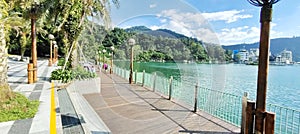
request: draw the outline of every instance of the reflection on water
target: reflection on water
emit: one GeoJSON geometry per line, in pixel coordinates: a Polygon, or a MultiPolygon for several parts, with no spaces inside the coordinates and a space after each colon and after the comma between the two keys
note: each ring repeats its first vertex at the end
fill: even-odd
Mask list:
{"type": "MultiPolygon", "coordinates": [[[[148,73],[158,72],[168,78],[172,76],[177,80],[182,82],[190,88],[198,82],[199,86],[202,87],[211,89],[218,90],[236,95],[242,96],[244,92],[248,92],[250,99],[254,100],[256,99],[257,77],[258,67],[256,66],[237,64],[223,64],[219,65],[215,64],[195,64],[173,63],[159,63],[150,62],[146,63],[134,63],[134,69],[141,73],[144,69],[148,73]]],[[[268,85],[267,102],[300,110],[300,75],[297,74],[300,72],[300,66],[270,66],[269,69],[268,85]]],[[[129,61],[115,61],[114,63],[119,67],[129,69],[129,61]]]]}

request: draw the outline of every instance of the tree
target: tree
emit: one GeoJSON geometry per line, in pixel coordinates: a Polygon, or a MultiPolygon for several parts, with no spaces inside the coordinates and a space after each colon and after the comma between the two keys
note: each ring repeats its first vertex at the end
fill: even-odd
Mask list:
{"type": "Polygon", "coordinates": [[[14,5],[13,1],[8,2],[4,0],[1,0],[0,3],[0,48],[0,101],[2,101],[11,97],[11,92],[10,88],[8,84],[7,77],[8,79],[7,72],[7,67],[8,69],[7,63],[7,59],[8,55],[7,50],[6,38],[7,33],[10,29],[15,28],[19,25],[20,25],[20,17],[18,17],[16,13],[10,11],[12,10],[14,5]]]}
{"type": "MultiPolygon", "coordinates": [[[[104,0],[80,0],[76,1],[62,0],[55,0],[55,1],[52,8],[50,8],[49,12],[54,19],[56,28],[54,31],[56,31],[63,35],[63,42],[66,49],[66,52],[71,53],[73,53],[70,51],[76,51],[76,45],[78,41],[80,35],[83,29],[84,25],[88,20],[87,21],[88,16],[90,16],[99,20],[103,20],[105,25],[108,27],[110,24],[110,18],[109,13],[110,1],[104,0]],[[57,12],[57,9],[61,9],[58,11],[63,11],[61,12],[57,12]]],[[[76,67],[77,58],[76,56],[72,56],[73,65],[75,65],[76,67]]],[[[112,0],[113,3],[117,6],[119,5],[118,0],[112,0]]],[[[68,57],[65,58],[68,59],[68,57]]]]}
{"type": "Polygon", "coordinates": [[[232,61],[232,56],[233,52],[231,50],[227,50],[226,48],[225,53],[225,60],[228,61],[232,61]]]}

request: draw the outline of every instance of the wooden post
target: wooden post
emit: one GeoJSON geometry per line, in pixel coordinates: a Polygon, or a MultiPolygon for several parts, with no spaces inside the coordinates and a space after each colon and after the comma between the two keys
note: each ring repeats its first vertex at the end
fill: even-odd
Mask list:
{"type": "Polygon", "coordinates": [[[134,83],[137,84],[137,70],[135,70],[135,79],[134,83]]]}
{"type": "Polygon", "coordinates": [[[245,126],[244,131],[245,133],[243,134],[253,134],[253,130],[254,126],[253,127],[254,123],[254,116],[255,106],[255,102],[247,101],[246,116],[245,126]]]}
{"type": "Polygon", "coordinates": [[[247,103],[248,97],[247,99],[248,94],[249,93],[245,92],[243,97],[242,98],[242,114],[241,129],[241,134],[245,134],[245,127],[246,123],[245,125],[246,117],[246,113],[247,103]]]}
{"type": "Polygon", "coordinates": [[[169,96],[168,100],[171,100],[172,94],[172,86],[173,76],[171,76],[169,82],[169,96]]]}
{"type": "Polygon", "coordinates": [[[197,100],[198,96],[197,93],[198,95],[198,82],[195,86],[195,90],[194,103],[194,108],[193,112],[197,112],[197,102],[198,98],[197,100]]]}
{"type": "Polygon", "coordinates": [[[156,80],[156,72],[154,72],[153,81],[153,92],[155,92],[156,80]]]}
{"type": "Polygon", "coordinates": [[[265,126],[265,134],[274,134],[274,130],[275,126],[274,127],[275,123],[275,113],[267,112],[266,111],[265,126]]]}
{"type": "Polygon", "coordinates": [[[33,64],[31,63],[28,64],[28,70],[27,68],[28,74],[28,84],[32,84],[33,82],[33,64]]]}
{"type": "Polygon", "coordinates": [[[142,85],[144,88],[145,76],[145,70],[143,70],[142,81],[142,85]]]}
{"type": "Polygon", "coordinates": [[[261,26],[260,40],[259,55],[258,77],[257,84],[257,89],[256,106],[255,127],[255,133],[259,134],[263,134],[264,132],[264,114],[266,111],[266,103],[267,85],[268,77],[269,57],[269,48],[270,40],[269,36],[270,30],[270,24],[272,13],[272,7],[267,4],[266,4],[262,7],[261,12],[261,16],[260,20],[261,26]]]}

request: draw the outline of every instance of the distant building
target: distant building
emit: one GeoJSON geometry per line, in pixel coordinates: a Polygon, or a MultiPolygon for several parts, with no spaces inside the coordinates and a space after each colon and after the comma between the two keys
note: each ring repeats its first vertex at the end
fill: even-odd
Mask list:
{"type": "Polygon", "coordinates": [[[242,63],[246,63],[245,62],[249,61],[249,52],[245,49],[241,49],[238,54],[240,55],[240,59],[238,60],[242,63]]]}
{"type": "Polygon", "coordinates": [[[257,48],[251,48],[249,54],[249,61],[252,62],[258,62],[259,56],[259,49],[257,48]]]}
{"type": "Polygon", "coordinates": [[[279,63],[284,63],[289,64],[293,62],[292,57],[292,52],[290,51],[284,50],[280,53],[281,54],[276,57],[276,62],[279,63]]]}

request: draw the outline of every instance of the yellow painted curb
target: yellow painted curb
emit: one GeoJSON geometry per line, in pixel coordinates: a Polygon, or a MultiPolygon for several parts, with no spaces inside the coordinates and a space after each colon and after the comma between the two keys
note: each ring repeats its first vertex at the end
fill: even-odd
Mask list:
{"type": "Polygon", "coordinates": [[[52,81],[51,86],[51,102],[50,117],[50,134],[56,134],[56,110],[55,99],[54,94],[55,96],[54,91],[55,91],[54,88],[54,84],[52,81]]]}

